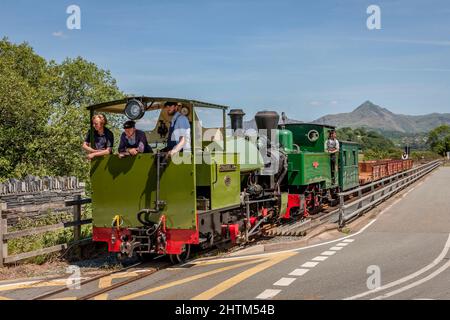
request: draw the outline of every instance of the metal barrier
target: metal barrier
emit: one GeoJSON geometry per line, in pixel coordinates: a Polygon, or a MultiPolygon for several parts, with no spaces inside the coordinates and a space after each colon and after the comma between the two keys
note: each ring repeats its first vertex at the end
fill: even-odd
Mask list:
{"type": "Polygon", "coordinates": [[[443,161],[437,160],[426,164],[397,174],[351,190],[346,192],[339,193],[339,207],[338,222],[340,227],[343,227],[347,221],[359,216],[366,211],[371,209],[381,202],[414,182],[435,169],[441,165],[443,161]],[[354,195],[357,194],[357,199],[352,198],[350,202],[346,204],[344,200],[346,196],[354,195]],[[363,196],[363,192],[369,189],[372,191],[368,194],[363,196]]]}

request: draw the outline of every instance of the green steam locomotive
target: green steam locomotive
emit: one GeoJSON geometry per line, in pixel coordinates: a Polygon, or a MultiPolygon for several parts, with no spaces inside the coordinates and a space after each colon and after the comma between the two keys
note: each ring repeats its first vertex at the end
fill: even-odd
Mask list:
{"type": "Polygon", "coordinates": [[[146,137],[154,152],[122,158],[114,154],[94,159],[91,164],[91,175],[93,215],[93,241],[107,242],[109,251],[125,256],[155,254],[167,254],[174,263],[182,262],[189,257],[192,245],[204,248],[230,243],[241,243],[260,233],[266,223],[281,223],[285,220],[298,219],[319,212],[323,205],[335,201],[338,193],[358,186],[358,145],[350,142],[341,142],[336,168],[331,167],[330,154],[326,152],[326,140],[333,126],[300,123],[279,125],[280,117],[276,112],[262,111],[255,115],[256,130],[243,130],[244,111],[235,109],[229,112],[231,128],[226,127],[228,107],[194,100],[151,97],[130,97],[125,99],[95,105],[88,108],[92,116],[97,113],[125,115],[143,126],[147,124],[146,137]],[[168,160],[164,150],[167,140],[171,117],[164,109],[164,105],[168,101],[178,102],[179,112],[188,117],[191,128],[191,152],[180,153],[177,157],[168,160]],[[219,125],[208,127],[199,115],[214,114],[210,119],[221,120],[219,125]]]}

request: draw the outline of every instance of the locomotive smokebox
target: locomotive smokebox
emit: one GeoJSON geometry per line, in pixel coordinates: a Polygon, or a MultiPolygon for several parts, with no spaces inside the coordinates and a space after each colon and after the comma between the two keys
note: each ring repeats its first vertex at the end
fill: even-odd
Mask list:
{"type": "Polygon", "coordinates": [[[278,125],[280,117],[278,113],[274,111],[262,111],[260,112],[259,112],[255,115],[255,119],[258,130],[267,130],[267,137],[269,141],[271,141],[271,137],[274,133],[274,131],[272,131],[278,129],[278,125]]]}
{"type": "Polygon", "coordinates": [[[229,114],[231,122],[231,126],[232,130],[236,131],[237,130],[242,130],[243,128],[243,118],[245,115],[245,114],[242,109],[232,109],[229,114]]]}

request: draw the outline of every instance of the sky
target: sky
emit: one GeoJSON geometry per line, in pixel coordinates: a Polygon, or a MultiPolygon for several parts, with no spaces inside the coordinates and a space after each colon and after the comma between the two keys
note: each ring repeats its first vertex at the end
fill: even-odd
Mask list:
{"type": "Polygon", "coordinates": [[[291,118],[303,121],[311,121],[324,115],[351,111],[367,100],[397,113],[414,115],[450,111],[450,0],[319,0],[313,1],[285,0],[132,0],[126,1],[44,0],[40,1],[2,0],[0,6],[0,35],[15,43],[27,42],[43,57],[61,62],[64,58],[81,56],[110,71],[117,80],[121,90],[129,94],[197,99],[244,109],[247,120],[259,110],[283,111],[291,118]],[[81,11],[81,30],[68,30],[66,22],[69,16],[66,11],[70,5],[78,5],[81,11]],[[380,7],[381,29],[370,30],[367,26],[369,4],[380,7]]]}

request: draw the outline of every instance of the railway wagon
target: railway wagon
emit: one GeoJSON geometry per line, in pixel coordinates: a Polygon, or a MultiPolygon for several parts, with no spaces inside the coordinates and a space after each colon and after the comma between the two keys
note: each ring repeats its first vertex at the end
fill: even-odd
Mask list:
{"type": "Polygon", "coordinates": [[[398,173],[412,169],[413,165],[413,160],[408,159],[406,160],[401,160],[383,159],[385,160],[380,160],[364,161],[359,163],[359,176],[360,184],[364,184],[376,181],[398,173]]]}
{"type": "Polygon", "coordinates": [[[312,124],[279,124],[279,113],[268,111],[258,112],[255,117],[258,130],[257,134],[244,131],[242,127],[244,112],[239,109],[229,111],[231,130],[226,129],[228,107],[194,100],[152,97],[130,97],[124,99],[95,105],[88,108],[92,115],[99,113],[125,115],[142,127],[154,152],[133,157],[120,158],[115,154],[94,159],[91,163],[91,175],[93,214],[93,240],[107,243],[109,251],[121,256],[167,254],[175,264],[188,258],[192,244],[204,248],[229,243],[240,243],[261,232],[265,224],[281,223],[286,220],[299,219],[319,212],[323,205],[335,201],[338,193],[358,186],[358,145],[351,142],[341,142],[341,148],[333,177],[330,156],[326,151],[325,143],[332,126],[312,124]],[[191,152],[181,153],[176,157],[167,160],[165,149],[171,118],[163,106],[168,101],[179,103],[179,112],[187,116],[191,127],[191,152]],[[202,109],[217,112],[215,119],[221,119],[220,124],[209,126],[205,119],[201,120],[202,109]]]}

